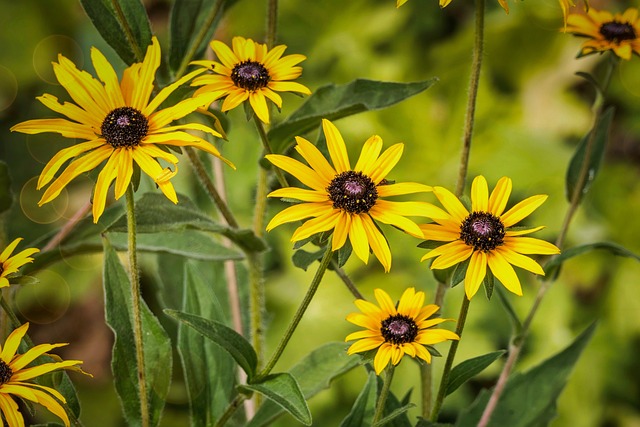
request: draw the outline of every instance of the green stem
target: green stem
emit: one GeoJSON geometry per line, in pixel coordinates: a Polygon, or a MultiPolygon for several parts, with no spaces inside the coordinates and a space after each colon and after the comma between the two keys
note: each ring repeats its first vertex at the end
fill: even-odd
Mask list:
{"type": "Polygon", "coordinates": [[[223,7],[225,0],[216,0],[216,4],[210,11],[200,28],[196,36],[193,40],[183,58],[174,78],[176,80],[183,76],[189,64],[195,55],[199,46],[201,45],[207,36],[207,33],[213,24],[223,7]]]}
{"type": "Polygon", "coordinates": [[[225,425],[240,406],[247,398],[246,395],[238,394],[229,404],[224,412],[214,425],[214,427],[221,427],[225,425]]]}
{"type": "Polygon", "coordinates": [[[432,387],[433,379],[433,373],[432,364],[422,363],[420,365],[421,395],[422,401],[422,411],[421,416],[425,419],[429,419],[430,414],[432,409],[431,405],[433,396],[433,385],[432,387]]]}
{"type": "Polygon", "coordinates": [[[431,421],[433,422],[437,421],[438,415],[443,403],[447,388],[450,374],[458,347],[461,339],[464,328],[470,304],[470,301],[464,293],[456,328],[456,334],[461,338],[452,342],[447,356],[438,392],[431,416],[431,421]]]}
{"type": "Polygon", "coordinates": [[[185,150],[190,161],[201,183],[229,226],[233,228],[238,228],[239,226],[233,214],[226,203],[217,190],[214,184],[208,175],[203,163],[199,159],[197,154],[192,147],[185,147],[185,150]]]}
{"type": "Polygon", "coordinates": [[[356,299],[365,299],[363,295],[359,292],[354,283],[348,276],[344,270],[339,266],[338,262],[333,259],[331,261],[331,265],[338,276],[343,282],[348,289],[356,299]]]}
{"type": "Polygon", "coordinates": [[[267,21],[266,25],[267,29],[265,40],[266,44],[268,48],[273,48],[275,44],[277,28],[278,1],[279,0],[268,0],[267,21]]]}
{"type": "Polygon", "coordinates": [[[307,309],[317,290],[326,270],[330,263],[333,253],[331,249],[331,242],[328,241],[326,251],[322,259],[310,286],[303,300],[288,327],[272,357],[257,378],[263,378],[269,374],[279,359],[307,309]]]}
{"type": "MultiPolygon", "coordinates": [[[[274,154],[272,149],[267,135],[262,122],[258,118],[254,116],[254,121],[261,140],[266,154],[274,154]]],[[[280,168],[274,168],[275,174],[278,180],[282,187],[288,187],[288,183],[280,168]]]]}
{"type": "MultiPolygon", "coordinates": [[[[469,84],[463,136],[463,144],[461,152],[455,193],[458,198],[463,194],[467,177],[470,152],[472,142],[478,91],[482,66],[484,43],[484,28],[485,0],[476,0],[475,17],[475,30],[472,63],[469,84]]],[[[427,418],[431,400],[432,365],[427,365],[422,371],[422,385],[423,415],[427,418]]],[[[444,299],[448,286],[444,283],[438,283],[434,304],[442,307],[444,299]]],[[[449,351],[457,351],[458,342],[454,340],[449,351]]],[[[434,412],[436,416],[440,405],[435,405],[434,412]]],[[[442,391],[440,389],[438,397],[442,391]]]]}
{"type": "Polygon", "coordinates": [[[134,337],[137,367],[137,373],[140,397],[141,415],[141,423],[143,427],[148,427],[150,423],[147,389],[146,388],[146,379],[143,340],[143,332],[141,314],[141,296],[140,289],[139,272],[137,260],[136,237],[136,226],[133,185],[130,185],[126,192],[126,202],[129,264],[130,274],[130,281],[132,296],[134,337]]]}
{"type": "Polygon", "coordinates": [[[461,196],[464,190],[467,175],[471,144],[472,140],[479,83],[483,56],[484,36],[484,18],[485,0],[476,0],[475,31],[472,65],[469,86],[469,95],[467,104],[464,128],[463,142],[456,188],[456,195],[461,196]]]}
{"type": "Polygon", "coordinates": [[[133,32],[126,19],[123,11],[120,5],[119,1],[113,0],[111,2],[114,9],[117,19],[121,25],[129,44],[132,48],[137,62],[142,62],[144,58],[143,52],[141,48],[138,44],[133,32]]]}
{"type": "Polygon", "coordinates": [[[376,408],[374,416],[372,423],[373,426],[383,418],[385,405],[389,394],[391,385],[393,378],[395,367],[393,364],[389,364],[385,370],[385,376],[383,382],[383,386],[380,393],[378,400],[376,404],[376,408]]]}
{"type": "MultiPolygon", "coordinates": [[[[618,62],[614,57],[609,60],[602,86],[597,92],[592,109],[594,113],[594,120],[585,151],[584,161],[581,167],[580,174],[558,237],[555,242],[557,247],[562,248],[571,222],[583,196],[582,191],[589,173],[589,167],[595,141],[596,130],[599,125],[604,108],[605,94],[608,88],[614,69],[618,62]]],[[[507,359],[479,422],[478,427],[483,427],[487,426],[505,388],[509,377],[518,359],[535,315],[544,297],[553,282],[550,280],[542,282],[535,299],[518,335],[512,338],[507,359]]]]}

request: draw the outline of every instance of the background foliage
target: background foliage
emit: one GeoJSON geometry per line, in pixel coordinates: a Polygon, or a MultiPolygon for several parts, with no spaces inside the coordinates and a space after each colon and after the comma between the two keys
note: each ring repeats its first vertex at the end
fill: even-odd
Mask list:
{"type": "MultiPolygon", "coordinates": [[[[458,0],[442,11],[432,0],[413,0],[396,11],[393,0],[369,0],[305,2],[282,0],[280,6],[278,42],[288,45],[287,53],[306,54],[301,82],[314,90],[328,83],[343,84],[358,78],[405,82],[439,78],[439,82],[423,93],[386,110],[350,117],[337,123],[347,141],[361,142],[375,132],[388,144],[405,142],[405,155],[393,178],[449,187],[455,183],[471,50],[473,4],[458,0]]],[[[561,20],[557,0],[512,1],[509,16],[493,1],[488,4],[485,56],[469,175],[484,174],[491,184],[505,174],[514,180],[514,201],[539,192],[551,196],[530,222],[548,225],[537,237],[553,240],[565,209],[564,175],[573,151],[590,124],[591,87],[574,72],[592,70],[601,62],[598,56],[575,60],[580,40],[560,32],[561,20]]],[[[599,325],[561,396],[555,426],[632,426],[640,424],[640,371],[635,357],[640,351],[640,268],[638,263],[599,251],[567,261],[536,319],[518,367],[527,369],[563,349],[596,318],[599,325]]],[[[19,121],[51,114],[33,99],[44,91],[66,99],[65,91],[55,83],[50,63],[60,51],[81,67],[90,68],[89,46],[98,46],[113,64],[125,65],[102,40],[76,0],[30,1],[2,3],[0,65],[0,158],[9,164],[15,203],[5,216],[4,243],[20,235],[34,243],[60,225],[85,203],[95,175],[75,180],[66,195],[39,209],[34,179],[52,154],[69,142],[50,134],[27,136],[9,133],[8,128],[19,121]]],[[[61,356],[85,360],[85,368],[95,379],[77,378],[84,422],[94,427],[124,425],[109,368],[112,338],[103,321],[100,254],[64,259],[38,274],[41,284],[21,288],[17,302],[22,315],[32,322],[33,341],[70,342],[61,356]]],[[[640,253],[640,185],[640,60],[622,62],[611,83],[611,100],[617,107],[604,164],[571,229],[568,245],[610,240],[640,253]]],[[[343,318],[354,309],[351,296],[331,273],[325,280],[278,367],[287,368],[324,342],[341,340],[352,328],[343,318]]],[[[423,286],[431,296],[436,284],[426,265],[417,262],[423,253],[408,236],[388,233],[395,261],[391,281],[375,261],[366,266],[352,260],[345,267],[365,295],[372,295],[372,289],[381,285],[396,298],[406,286],[423,286]]],[[[293,267],[287,260],[292,253],[287,231],[266,236],[275,250],[268,254],[267,298],[273,339],[284,329],[313,274],[293,267]]],[[[181,292],[173,278],[186,268],[196,280],[209,280],[220,272],[205,271],[197,262],[185,264],[176,257],[143,256],[143,294],[151,310],[156,312],[173,341],[178,333],[175,322],[157,311],[160,299],[170,300],[181,292]]],[[[509,320],[496,301],[478,297],[474,301],[458,356],[458,361],[507,347],[510,330],[509,320]]],[[[337,425],[345,417],[367,377],[363,370],[354,370],[335,381],[331,392],[321,392],[310,403],[315,425],[337,425]]],[[[265,3],[255,0],[240,0],[228,11],[215,36],[228,42],[235,34],[262,40],[265,3]]],[[[253,127],[238,108],[228,114],[234,118],[223,153],[237,164],[257,159],[261,148],[253,127]]],[[[226,172],[230,202],[240,221],[250,223],[254,182],[253,169],[226,172]]],[[[174,382],[169,390],[162,426],[185,425],[189,411],[185,384],[181,382],[179,355],[174,355],[174,382]]],[[[494,365],[449,397],[442,413],[443,420],[469,406],[480,389],[492,384],[500,366],[494,365]]],[[[153,31],[160,37],[165,54],[169,1],[145,1],[153,31]]],[[[177,188],[202,207],[208,204],[182,156],[177,188]]],[[[398,366],[394,386],[402,393],[415,383],[411,362],[398,366]]],[[[519,313],[526,313],[535,295],[535,285],[528,275],[523,298],[510,297],[519,313]]],[[[462,286],[448,293],[444,317],[454,317],[462,286]]],[[[288,95],[283,113],[293,111],[303,100],[288,95]]],[[[218,301],[220,319],[228,318],[226,301],[218,301]]],[[[289,425],[291,418],[281,418],[278,425],[289,425]]],[[[596,8],[610,2],[591,2],[596,8]]],[[[272,213],[281,209],[274,201],[272,213]]],[[[436,359],[436,373],[443,362],[436,359]]]]}

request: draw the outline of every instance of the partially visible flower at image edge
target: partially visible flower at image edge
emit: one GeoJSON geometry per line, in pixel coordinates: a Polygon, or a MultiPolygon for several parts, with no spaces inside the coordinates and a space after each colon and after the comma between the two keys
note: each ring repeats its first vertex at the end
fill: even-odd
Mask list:
{"type": "MultiPolygon", "coordinates": [[[[563,14],[564,30],[566,32],[567,19],[570,14],[570,9],[576,7],[576,0],[558,0],[563,14]]],[[[589,4],[588,0],[581,0],[585,11],[589,11],[589,4]]]]}
{"type": "Polygon", "coordinates": [[[248,100],[254,112],[261,121],[268,124],[270,120],[269,111],[266,99],[271,100],[278,108],[282,108],[282,98],[275,92],[296,92],[307,95],[312,93],[306,86],[299,83],[290,81],[299,77],[302,72],[302,67],[296,65],[306,59],[304,55],[297,54],[282,56],[286,49],[286,45],[279,45],[269,50],[267,46],[242,37],[237,36],[232,39],[232,50],[223,42],[216,40],[212,41],[210,45],[220,62],[205,60],[193,61],[192,64],[203,66],[205,70],[213,71],[213,73],[200,76],[192,82],[192,86],[202,86],[196,91],[195,95],[212,92],[217,94],[217,98],[225,97],[221,107],[223,113],[233,109],[248,100]]]}
{"type": "Polygon", "coordinates": [[[55,199],[74,178],[97,167],[107,160],[97,179],[93,199],[93,218],[96,223],[104,211],[108,189],[115,179],[115,198],[119,199],[129,186],[134,170],[134,162],[151,178],[169,200],[178,203],[176,192],[170,180],[177,172],[178,158],[166,150],[164,146],[192,146],[218,157],[233,167],[229,161],[223,158],[216,147],[200,137],[183,131],[193,130],[207,133],[216,137],[223,137],[215,130],[198,122],[167,126],[215,100],[215,94],[205,94],[187,99],[157,111],[160,106],[177,88],[205,70],[196,70],[160,90],[154,98],[149,100],[154,88],[155,74],[160,65],[161,53],[158,41],[154,36],[142,63],[134,63],[126,69],[120,82],[112,66],[97,48],[91,48],[91,58],[100,82],[85,71],[79,71],[70,60],[60,54],[53,68],[58,81],[66,90],[75,103],[60,104],[55,96],[45,94],[37,99],[50,109],[69,118],[39,119],[26,121],[13,126],[10,130],[30,134],[54,132],[68,138],[76,138],[85,141],[61,150],[48,162],[40,175],[37,185],[38,190],[51,182],[60,168],[73,159],[59,176],[49,185],[38,204],[42,205],[55,199]],[[173,165],[173,169],[163,168],[158,159],[173,165]]]}
{"type": "Polygon", "coordinates": [[[416,292],[413,287],[405,290],[397,306],[383,289],[375,289],[374,292],[378,305],[361,299],[355,301],[356,306],[360,309],[361,313],[350,313],[346,319],[350,322],[366,329],[348,335],[344,341],[358,340],[348,348],[348,355],[378,349],[374,358],[374,368],[377,375],[391,362],[394,366],[399,363],[405,354],[414,357],[418,357],[430,364],[432,356],[426,347],[449,340],[458,340],[460,336],[446,329],[434,329],[433,326],[453,319],[431,318],[439,311],[439,306],[432,304],[424,306],[425,292],[416,292]]]}
{"type": "MultiPolygon", "coordinates": [[[[504,9],[507,14],[509,13],[509,8],[508,4],[506,0],[498,0],[500,6],[504,9]]],[[[442,9],[443,8],[447,6],[451,3],[452,0],[439,0],[439,5],[442,9]]],[[[396,0],[396,7],[398,8],[406,3],[409,0],[396,0]]]]}
{"type": "Polygon", "coordinates": [[[538,263],[526,255],[536,254],[547,255],[559,254],[560,250],[554,245],[542,240],[523,236],[540,230],[545,227],[510,230],[510,228],[531,214],[547,199],[546,195],[532,196],[518,203],[504,213],[512,188],[512,180],[507,177],[500,178],[490,196],[487,183],[483,176],[477,176],[473,181],[471,191],[471,213],[452,192],[442,187],[434,187],[434,193],[448,212],[446,219],[434,218],[435,223],[420,225],[426,240],[447,242],[423,255],[422,260],[435,258],[430,269],[445,269],[470,259],[464,280],[465,290],[468,300],[474,296],[485,278],[487,265],[495,277],[512,293],[522,296],[522,287],[513,266],[517,266],[539,275],[544,275],[544,271],[538,263]]]}
{"type": "Polygon", "coordinates": [[[10,285],[7,276],[17,272],[20,267],[33,261],[32,255],[40,251],[36,248],[27,248],[16,254],[11,256],[13,252],[19,243],[23,238],[17,238],[3,250],[0,256],[0,288],[6,287],[10,285]]]}
{"type": "Polygon", "coordinates": [[[0,409],[10,427],[22,427],[26,425],[14,397],[25,399],[42,405],[64,422],[65,426],[70,427],[69,417],[59,402],[66,403],[65,398],[55,389],[26,381],[30,380],[47,373],[62,369],[69,369],[78,371],[83,373],[77,365],[83,364],[81,360],[67,360],[45,363],[31,367],[26,367],[34,360],[55,348],[61,347],[68,344],[44,344],[36,345],[23,354],[16,354],[21,341],[30,325],[26,323],[13,331],[7,338],[1,349],[0,360],[0,409]]]}
{"type": "Polygon", "coordinates": [[[575,35],[589,38],[582,45],[579,57],[600,52],[612,51],[616,56],[629,61],[634,53],[640,56],[640,20],[637,8],[628,8],[625,12],[613,14],[605,10],[601,11],[591,8],[586,14],[570,14],[567,19],[566,31],[575,35]]]}
{"type": "Polygon", "coordinates": [[[351,167],[344,141],[338,129],[329,120],[323,120],[322,125],[333,167],[325,158],[318,148],[304,138],[296,137],[296,150],[310,166],[283,155],[266,155],[271,163],[294,176],[311,189],[288,187],[273,191],[267,196],[299,200],[303,202],[287,208],[275,215],[266,227],[267,231],[285,223],[312,218],[296,229],[292,237],[293,242],[303,240],[317,233],[333,230],[332,250],[337,251],[345,244],[348,237],[355,253],[363,262],[368,263],[369,246],[388,273],[391,266],[391,254],[387,241],[373,220],[394,226],[416,237],[423,237],[418,225],[405,216],[430,217],[437,214],[438,208],[426,202],[395,202],[384,200],[385,197],[432,191],[432,187],[417,183],[390,183],[384,180],[400,159],[404,148],[400,142],[381,153],[383,142],[379,136],[374,135],[365,142],[355,167],[351,167]]]}

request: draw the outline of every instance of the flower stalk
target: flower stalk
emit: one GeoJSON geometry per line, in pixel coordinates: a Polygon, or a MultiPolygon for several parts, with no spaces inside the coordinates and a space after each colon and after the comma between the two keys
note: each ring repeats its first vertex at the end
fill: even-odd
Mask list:
{"type": "Polygon", "coordinates": [[[128,251],[130,282],[132,298],[134,336],[138,379],[141,416],[141,426],[146,427],[150,426],[150,417],[148,405],[148,396],[146,386],[146,380],[143,339],[143,332],[141,314],[141,299],[139,275],[139,271],[137,259],[136,236],[136,225],[133,184],[126,189],[126,210],[128,242],[128,251]]]}
{"type": "MultiPolygon", "coordinates": [[[[556,241],[556,246],[562,248],[571,222],[583,195],[583,190],[589,171],[589,167],[595,142],[595,134],[601,120],[604,108],[605,94],[609,85],[613,72],[619,62],[617,57],[612,53],[609,59],[602,85],[596,89],[596,96],[592,108],[594,115],[593,125],[586,146],[584,159],[574,191],[558,237],[556,241]]],[[[521,329],[511,342],[507,359],[479,422],[478,427],[483,427],[487,426],[505,388],[510,375],[520,355],[534,317],[546,293],[553,281],[549,280],[542,282],[532,306],[523,323],[521,329]]]]}
{"type": "Polygon", "coordinates": [[[395,370],[395,366],[393,364],[389,364],[385,370],[385,374],[383,382],[383,386],[379,395],[373,420],[372,425],[374,425],[381,420],[384,414],[384,410],[385,406],[389,393],[395,370]]]}

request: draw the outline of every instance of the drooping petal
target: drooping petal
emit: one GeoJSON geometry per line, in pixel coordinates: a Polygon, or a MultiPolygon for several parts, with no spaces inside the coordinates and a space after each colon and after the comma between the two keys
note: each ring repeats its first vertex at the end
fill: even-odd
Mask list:
{"type": "Polygon", "coordinates": [[[389,272],[391,267],[391,251],[385,238],[375,225],[369,216],[362,217],[362,222],[370,245],[373,252],[384,267],[385,272],[389,272]]]}
{"type": "Polygon", "coordinates": [[[118,164],[119,156],[116,154],[123,149],[120,149],[115,151],[113,155],[109,159],[98,176],[96,183],[93,200],[93,206],[92,208],[94,223],[97,223],[105,208],[108,189],[113,181],[117,176],[118,164]]]}
{"type": "Polygon", "coordinates": [[[269,124],[269,112],[265,97],[261,90],[250,92],[249,98],[250,104],[258,118],[264,123],[269,124]]]}
{"type": "Polygon", "coordinates": [[[524,255],[522,255],[512,250],[505,246],[503,246],[496,248],[496,252],[501,255],[507,262],[513,265],[527,270],[535,274],[545,275],[543,268],[537,262],[530,258],[524,255]]]}
{"type": "Polygon", "coordinates": [[[351,221],[352,215],[342,211],[340,213],[336,223],[332,240],[332,251],[336,251],[340,249],[345,243],[350,231],[351,227],[351,221]]]}
{"type": "Polygon", "coordinates": [[[351,226],[349,232],[349,237],[353,250],[358,257],[366,264],[368,263],[369,253],[369,242],[364,227],[361,215],[353,215],[351,219],[351,226]]]}
{"type": "Polygon", "coordinates": [[[10,427],[25,427],[24,419],[19,411],[18,405],[11,397],[4,394],[0,393],[0,409],[5,419],[10,427]]]}
{"type": "Polygon", "coordinates": [[[392,346],[386,343],[384,343],[378,350],[374,359],[374,370],[378,376],[382,371],[388,365],[392,355],[392,346]]]}
{"type": "Polygon", "coordinates": [[[315,234],[333,229],[340,215],[340,210],[331,210],[320,216],[309,220],[308,220],[295,231],[290,240],[293,242],[305,239],[315,234]]]}
{"type": "Polygon", "coordinates": [[[458,240],[443,245],[429,252],[423,256],[422,261],[431,257],[439,255],[434,261],[431,266],[431,269],[445,269],[464,261],[472,255],[473,248],[458,240]]]}
{"type": "Polygon", "coordinates": [[[369,213],[374,219],[383,223],[392,225],[402,230],[415,237],[422,238],[423,234],[419,226],[411,220],[403,216],[388,211],[381,207],[379,202],[370,209],[369,213]]]}
{"type": "Polygon", "coordinates": [[[495,251],[488,254],[488,264],[494,276],[510,291],[518,296],[522,296],[522,289],[516,273],[511,265],[500,253],[495,251]]]}
{"type": "Polygon", "coordinates": [[[466,273],[464,281],[466,295],[469,300],[476,294],[486,275],[487,259],[487,254],[482,251],[473,251],[466,273]]]}

